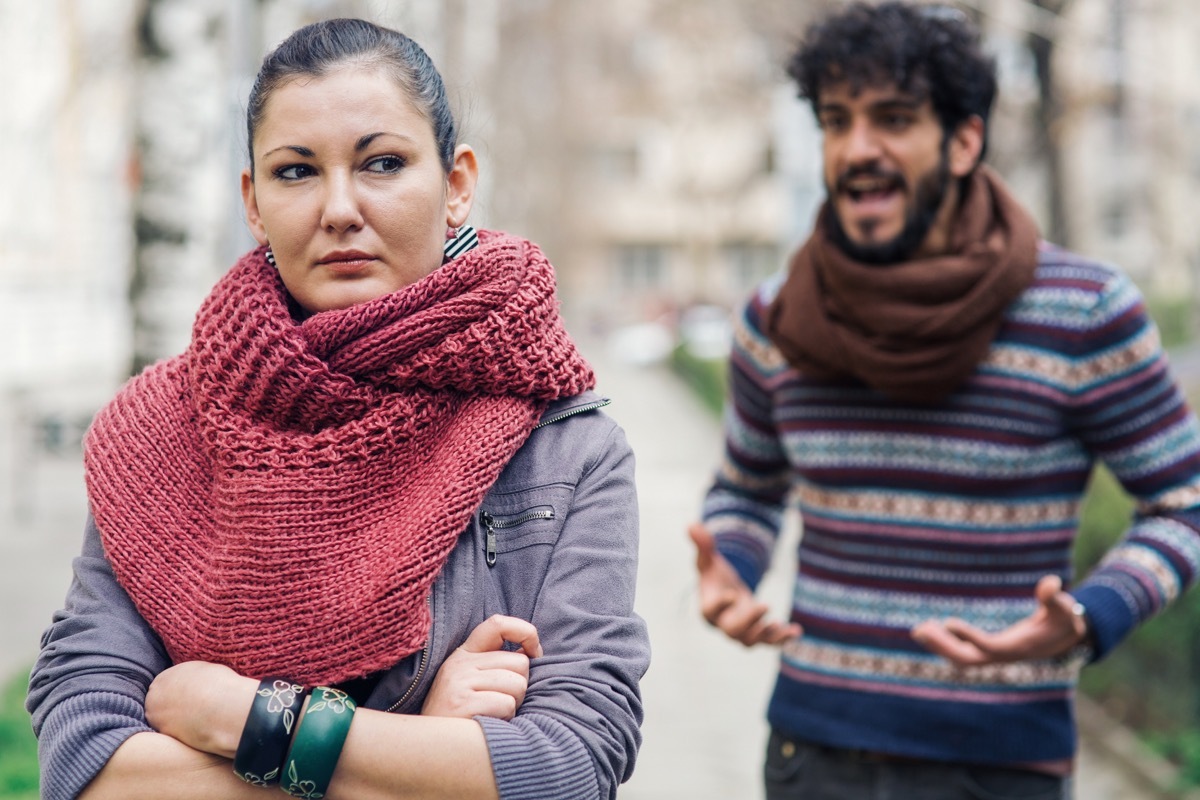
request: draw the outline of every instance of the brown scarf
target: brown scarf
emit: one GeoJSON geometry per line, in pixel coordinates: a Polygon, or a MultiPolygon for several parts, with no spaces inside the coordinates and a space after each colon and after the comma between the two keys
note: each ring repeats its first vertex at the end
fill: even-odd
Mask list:
{"type": "Polygon", "coordinates": [[[985,356],[1009,306],[1032,281],[1037,262],[1038,229],[1035,222],[1015,200],[994,171],[982,164],[968,181],[947,254],[886,265],[868,265],[851,260],[826,236],[827,203],[808,242],[793,256],[788,277],[768,310],[766,332],[791,365],[807,376],[823,380],[855,378],[897,400],[925,404],[939,401],[964,383],[985,356]]]}
{"type": "Polygon", "coordinates": [[[191,346],[181,357],[155,365],[134,380],[97,416],[84,445],[89,500],[115,575],[175,660],[219,661],[252,678],[276,673],[305,684],[341,681],[389,667],[422,646],[431,624],[425,596],[488,489],[532,430],[550,399],[579,393],[593,385],[593,375],[560,323],[553,270],[538,248],[522,239],[480,230],[480,245],[407,288],[347,309],[321,312],[297,324],[289,313],[286,291],[260,248],[241,259],[217,285],[196,318],[191,346]]]}

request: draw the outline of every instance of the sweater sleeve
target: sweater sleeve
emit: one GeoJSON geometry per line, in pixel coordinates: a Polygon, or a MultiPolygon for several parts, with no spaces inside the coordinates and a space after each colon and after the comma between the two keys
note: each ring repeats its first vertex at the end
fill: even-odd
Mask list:
{"type": "Polygon", "coordinates": [[[729,390],[724,415],[725,454],[703,504],[702,520],[716,537],[719,552],[729,561],[749,588],[755,589],[769,566],[793,475],[774,422],[772,384],[787,367],[781,355],[763,332],[760,321],[771,296],[769,284],[747,303],[735,321],[734,339],[729,362],[729,390]]]}
{"type": "Polygon", "coordinates": [[[1171,373],[1157,333],[1137,289],[1124,275],[1116,274],[1107,282],[1089,318],[1090,330],[1077,340],[1082,344],[1073,365],[1072,419],[1079,438],[1112,472],[1137,503],[1134,521],[1124,537],[1071,593],[1086,607],[1097,659],[1107,654],[1139,624],[1157,613],[1195,583],[1200,567],[1200,427],[1171,373]]]}
{"type": "Polygon", "coordinates": [[[613,425],[605,444],[576,487],[570,510],[558,538],[531,619],[538,631],[545,655],[532,664],[527,692],[518,714],[510,721],[477,716],[486,737],[500,796],[504,800],[615,799],[618,785],[631,775],[641,739],[640,728],[643,712],[638,682],[648,667],[650,652],[645,622],[634,612],[638,546],[638,521],[633,454],[619,428],[613,425]]]}
{"type": "Polygon", "coordinates": [[[43,636],[41,650],[31,675],[27,705],[38,741],[42,797],[46,800],[69,800],[77,796],[98,773],[121,744],[136,733],[152,730],[145,721],[144,696],[154,676],[170,664],[161,643],[134,607],[131,600],[116,581],[102,547],[94,520],[88,518],[82,555],[74,560],[74,577],[62,610],[58,611],[43,636]]]}

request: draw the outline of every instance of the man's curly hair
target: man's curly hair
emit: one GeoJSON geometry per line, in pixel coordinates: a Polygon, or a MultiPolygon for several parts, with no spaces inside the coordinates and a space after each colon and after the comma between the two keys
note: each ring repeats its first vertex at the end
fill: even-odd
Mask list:
{"type": "Polygon", "coordinates": [[[847,82],[854,93],[865,88],[891,85],[919,99],[928,98],[947,136],[970,116],[980,116],[986,128],[997,87],[995,60],[982,52],[978,30],[963,12],[950,6],[891,1],[875,5],[859,1],[813,25],[788,63],[787,72],[798,83],[800,97],[808,99],[815,110],[819,108],[821,87],[847,82]]]}

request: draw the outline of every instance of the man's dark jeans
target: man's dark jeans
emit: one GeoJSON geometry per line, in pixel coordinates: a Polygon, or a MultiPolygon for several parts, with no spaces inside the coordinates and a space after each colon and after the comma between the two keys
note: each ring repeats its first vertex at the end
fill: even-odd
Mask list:
{"type": "Polygon", "coordinates": [[[765,774],[767,800],[1072,800],[1072,779],[1021,770],[989,766],[963,765],[889,758],[861,752],[841,750],[801,742],[772,731],[768,745],[765,774]]]}

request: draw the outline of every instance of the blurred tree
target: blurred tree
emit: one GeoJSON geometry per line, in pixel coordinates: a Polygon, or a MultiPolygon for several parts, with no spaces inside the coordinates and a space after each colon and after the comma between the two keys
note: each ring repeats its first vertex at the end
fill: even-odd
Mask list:
{"type": "Polygon", "coordinates": [[[230,136],[226,113],[229,67],[229,0],[146,0],[139,14],[135,135],[137,185],[134,206],[134,253],[128,293],[133,323],[131,372],[135,374],[152,362],[180,351],[187,344],[192,320],[200,299],[221,267],[221,241],[227,230],[230,136]]]}
{"type": "Polygon", "coordinates": [[[1064,115],[1063,103],[1054,68],[1056,33],[1072,0],[1031,0],[1033,6],[1041,12],[1027,36],[1027,45],[1034,61],[1038,90],[1033,135],[1036,150],[1044,161],[1048,219],[1045,234],[1047,239],[1065,247],[1070,247],[1070,221],[1068,217],[1062,150],[1062,122],[1064,115]]]}

